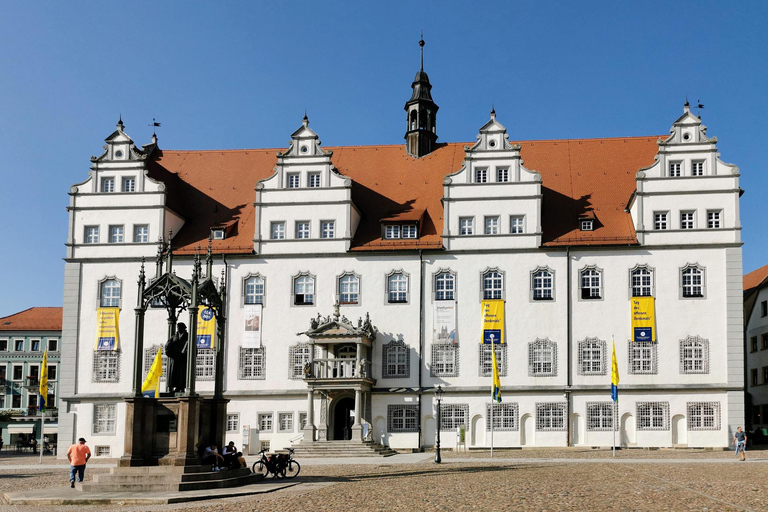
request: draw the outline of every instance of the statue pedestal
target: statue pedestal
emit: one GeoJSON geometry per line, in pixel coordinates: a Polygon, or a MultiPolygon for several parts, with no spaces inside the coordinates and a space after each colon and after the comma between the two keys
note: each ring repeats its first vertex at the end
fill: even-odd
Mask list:
{"type": "Polygon", "coordinates": [[[200,457],[205,447],[215,443],[221,448],[225,439],[226,419],[226,407],[229,400],[196,397],[168,397],[154,398],[134,397],[126,399],[126,421],[124,454],[118,462],[119,467],[164,465],[173,466],[192,466],[200,464],[200,457]]]}

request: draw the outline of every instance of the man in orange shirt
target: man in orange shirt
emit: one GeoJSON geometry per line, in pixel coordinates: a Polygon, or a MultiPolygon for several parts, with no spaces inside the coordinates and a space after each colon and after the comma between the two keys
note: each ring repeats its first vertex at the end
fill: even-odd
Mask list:
{"type": "Polygon", "coordinates": [[[83,481],[86,464],[91,456],[91,450],[87,447],[85,438],[79,438],[77,444],[73,444],[67,451],[67,458],[71,465],[69,478],[71,488],[75,488],[75,475],[78,474],[78,482],[82,483],[83,481]]]}

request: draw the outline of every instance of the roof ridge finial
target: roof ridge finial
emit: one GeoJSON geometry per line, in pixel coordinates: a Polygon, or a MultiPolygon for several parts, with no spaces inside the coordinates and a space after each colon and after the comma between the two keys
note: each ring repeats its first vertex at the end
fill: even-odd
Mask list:
{"type": "Polygon", "coordinates": [[[424,53],[423,49],[424,49],[425,42],[423,38],[423,30],[421,30],[421,35],[419,43],[420,49],[420,70],[423,71],[424,53]]]}
{"type": "Polygon", "coordinates": [[[490,113],[491,119],[495,119],[496,117],[495,105],[496,104],[492,103],[492,109],[490,113]]]}
{"type": "Polygon", "coordinates": [[[119,120],[116,126],[121,130],[125,127],[124,126],[122,119],[121,112],[119,115],[119,120]]]}
{"type": "Polygon", "coordinates": [[[309,123],[307,113],[306,107],[305,109],[304,116],[302,120],[302,123],[304,127],[307,127],[309,123]]]}

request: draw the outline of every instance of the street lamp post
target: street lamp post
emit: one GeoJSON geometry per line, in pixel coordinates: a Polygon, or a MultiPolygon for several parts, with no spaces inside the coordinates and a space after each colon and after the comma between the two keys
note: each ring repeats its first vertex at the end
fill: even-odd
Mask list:
{"type": "Polygon", "coordinates": [[[436,425],[437,423],[436,434],[436,448],[435,463],[441,463],[440,442],[441,418],[441,403],[444,393],[444,391],[439,384],[435,391],[435,395],[437,403],[437,418],[436,425]]]}

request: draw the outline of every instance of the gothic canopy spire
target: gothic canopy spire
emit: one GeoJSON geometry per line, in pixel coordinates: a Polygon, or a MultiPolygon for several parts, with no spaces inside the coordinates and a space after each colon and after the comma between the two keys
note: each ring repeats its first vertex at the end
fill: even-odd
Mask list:
{"type": "Polygon", "coordinates": [[[422,36],[419,42],[421,58],[420,67],[411,86],[413,90],[411,98],[406,103],[404,108],[407,113],[406,150],[410,155],[418,158],[430,153],[436,148],[436,113],[439,107],[434,102],[431,95],[431,86],[428,76],[424,70],[424,60],[423,55],[425,42],[422,36]]]}

